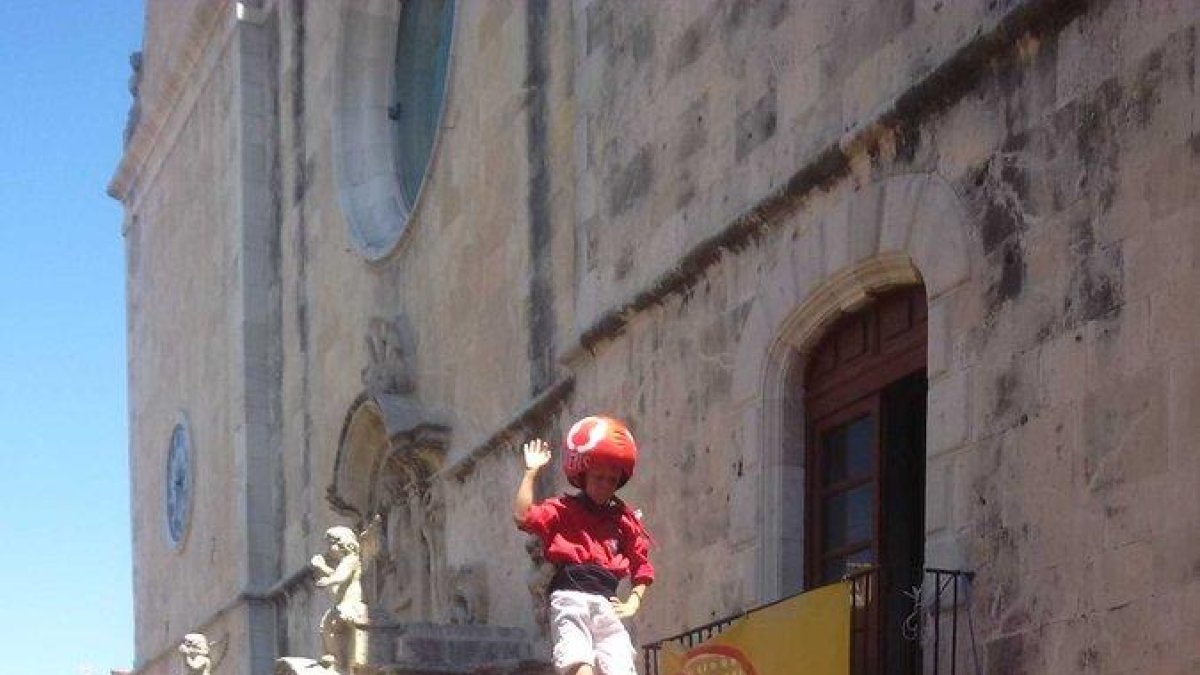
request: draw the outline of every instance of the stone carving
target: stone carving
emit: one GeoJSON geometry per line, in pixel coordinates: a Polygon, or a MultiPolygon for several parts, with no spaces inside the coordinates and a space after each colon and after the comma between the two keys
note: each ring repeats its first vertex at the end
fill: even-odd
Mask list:
{"type": "Polygon", "coordinates": [[[367,608],[363,601],[361,581],[362,567],[358,537],[351,528],[340,526],[328,528],[325,534],[328,550],[311,558],[310,565],[320,574],[314,585],[328,590],[332,606],[322,616],[320,630],[325,654],[333,656],[338,664],[346,664],[351,667],[355,664],[365,662],[365,640],[361,639],[361,626],[367,622],[367,608]]]}
{"type": "Polygon", "coordinates": [[[183,658],[185,673],[189,675],[211,675],[212,669],[212,661],[210,655],[210,647],[207,637],[201,633],[190,633],[185,635],[178,649],[183,658]]]}
{"type": "Polygon", "coordinates": [[[368,357],[368,365],[362,370],[362,381],[367,391],[373,394],[386,394],[411,395],[414,391],[414,379],[408,363],[407,355],[411,350],[406,323],[401,315],[391,320],[373,317],[369,322],[366,338],[368,357]]]}
{"type": "Polygon", "coordinates": [[[333,604],[320,621],[325,657],[321,662],[289,656],[276,661],[276,675],[365,675],[369,673],[405,673],[534,672],[526,668],[532,649],[524,630],[488,626],[488,598],[485,569],[474,564],[451,570],[446,554],[446,482],[438,473],[443,468],[450,437],[452,416],[417,399],[413,358],[416,343],[402,315],[390,320],[373,318],[366,333],[367,363],[361,372],[364,388],[346,413],[326,500],[335,511],[349,518],[361,532],[343,527],[329,530],[330,550],[311,560],[319,576],[316,586],[329,589],[333,604]]]}
{"type": "Polygon", "coordinates": [[[531,565],[526,577],[527,587],[529,591],[534,618],[544,636],[549,634],[549,586],[555,571],[555,566],[545,559],[543,544],[539,538],[530,536],[526,540],[526,551],[530,557],[531,565]]]}
{"type": "Polygon", "coordinates": [[[427,466],[399,455],[389,457],[382,484],[384,497],[379,508],[384,527],[375,586],[381,603],[392,619],[407,620],[435,620],[449,594],[445,561],[444,522],[444,500],[439,482],[430,480],[427,466]]]}
{"type": "Polygon", "coordinates": [[[486,576],[483,569],[474,565],[466,565],[455,570],[451,575],[450,581],[451,591],[449,607],[449,621],[453,624],[478,624],[487,622],[488,604],[488,596],[486,586],[486,576]]]}
{"type": "Polygon", "coordinates": [[[143,68],[143,55],[141,51],[135,51],[129,57],[131,72],[128,82],[128,89],[132,99],[127,115],[125,127],[123,133],[123,142],[126,147],[133,137],[139,123],[141,115],[140,89],[142,80],[143,68]]]}
{"type": "Polygon", "coordinates": [[[434,621],[448,618],[451,589],[445,553],[444,506],[440,480],[434,478],[442,465],[450,434],[450,416],[417,400],[413,360],[416,342],[406,318],[401,314],[389,319],[374,317],[367,326],[365,344],[368,361],[361,373],[365,388],[348,411],[339,441],[332,485],[327,490],[327,502],[341,514],[354,517],[359,523],[377,523],[378,547],[372,550],[364,539],[362,555],[365,597],[371,603],[373,623],[382,625],[403,621],[434,621]]]}

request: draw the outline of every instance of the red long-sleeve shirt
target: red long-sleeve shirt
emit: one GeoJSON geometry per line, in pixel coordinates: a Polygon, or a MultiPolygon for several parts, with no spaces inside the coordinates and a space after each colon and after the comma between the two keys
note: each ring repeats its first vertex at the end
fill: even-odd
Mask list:
{"type": "Polygon", "coordinates": [[[649,559],[650,537],[637,515],[622,502],[615,499],[608,505],[598,505],[583,496],[565,495],[549,499],[531,507],[519,529],[537,536],[544,542],[546,559],[553,564],[597,564],[620,578],[631,576],[634,584],[651,584],[654,579],[655,571],[649,559]]]}

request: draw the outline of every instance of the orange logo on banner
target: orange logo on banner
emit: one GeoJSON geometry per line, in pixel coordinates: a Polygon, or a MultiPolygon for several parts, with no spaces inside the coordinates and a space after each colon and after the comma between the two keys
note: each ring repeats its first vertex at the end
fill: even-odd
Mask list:
{"type": "Polygon", "coordinates": [[[687,652],[683,657],[683,663],[680,670],[672,675],[757,675],[756,671],[745,655],[738,649],[732,646],[724,645],[703,645],[687,652]]]}

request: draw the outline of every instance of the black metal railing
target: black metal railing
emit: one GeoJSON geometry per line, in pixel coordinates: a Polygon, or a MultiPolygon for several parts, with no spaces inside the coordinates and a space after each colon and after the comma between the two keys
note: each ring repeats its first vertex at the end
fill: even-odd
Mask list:
{"type": "MultiPolygon", "coordinates": [[[[969,604],[970,584],[974,576],[974,572],[937,568],[925,568],[925,582],[919,591],[911,596],[914,607],[912,617],[916,617],[917,638],[923,643],[926,660],[931,661],[926,670],[934,675],[957,675],[960,671],[960,654],[965,650],[970,657],[972,674],[981,674],[969,604]],[[944,640],[944,634],[949,629],[949,640],[944,640]],[[968,642],[960,648],[960,642],[964,639],[968,642]],[[931,590],[933,597],[925,597],[931,590]]],[[[960,672],[967,672],[965,665],[960,672]]]]}
{"type": "MultiPolygon", "coordinates": [[[[971,572],[927,567],[920,588],[889,589],[877,567],[868,567],[845,576],[851,585],[850,672],[854,675],[878,675],[930,673],[936,675],[966,673],[965,663],[960,670],[961,654],[970,653],[974,667],[971,672],[980,674],[967,605],[971,572]],[[894,610],[905,606],[908,615],[900,617],[894,610]],[[969,644],[959,647],[965,639],[969,644]]],[[[794,595],[643,645],[645,675],[677,675],[662,672],[660,665],[661,650],[665,644],[674,643],[686,651],[720,634],[740,619],[790,599],[794,595]]]]}
{"type": "Polygon", "coordinates": [[[850,660],[850,674],[855,675],[873,675],[881,671],[879,665],[884,662],[883,635],[879,598],[880,581],[878,568],[869,566],[846,575],[845,580],[851,582],[850,660]]]}

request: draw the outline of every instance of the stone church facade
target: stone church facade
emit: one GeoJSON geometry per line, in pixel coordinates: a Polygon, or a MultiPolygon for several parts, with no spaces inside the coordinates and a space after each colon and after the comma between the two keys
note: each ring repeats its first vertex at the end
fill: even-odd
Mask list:
{"type": "MultiPolygon", "coordinates": [[[[215,674],[270,673],[279,656],[317,656],[323,598],[308,563],[332,524],[371,531],[364,553],[372,664],[399,673],[419,634],[439,649],[489,651],[498,669],[534,668],[547,657],[536,554],[510,521],[522,440],[559,437],[576,417],[600,411],[627,419],[643,451],[637,474],[622,494],[646,514],[660,576],[630,629],[645,644],[874,566],[890,594],[925,583],[924,568],[958,571],[955,601],[924,602],[909,615],[926,628],[900,666],[900,636],[886,636],[888,672],[950,672],[1021,673],[1190,673],[1200,671],[1200,320],[1200,92],[1199,3],[1163,0],[548,1],[544,0],[150,0],[124,157],[108,189],[125,207],[137,673],[175,673],[181,636],[202,631],[215,643],[215,674]],[[953,655],[929,642],[932,626],[958,619],[953,655]]],[[[545,497],[568,487],[556,467],[539,488],[545,497]]],[[[881,609],[886,633],[905,612],[881,609]]]]}

